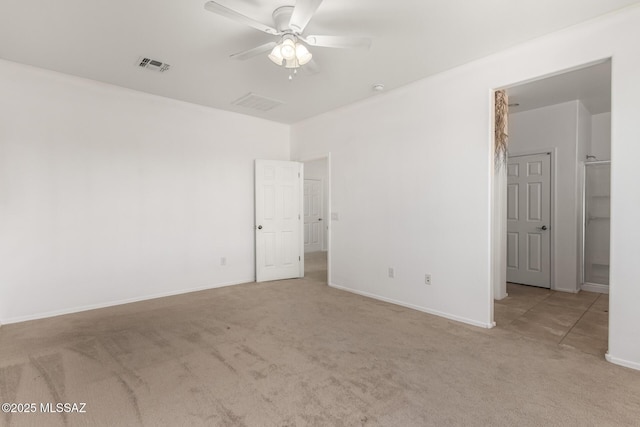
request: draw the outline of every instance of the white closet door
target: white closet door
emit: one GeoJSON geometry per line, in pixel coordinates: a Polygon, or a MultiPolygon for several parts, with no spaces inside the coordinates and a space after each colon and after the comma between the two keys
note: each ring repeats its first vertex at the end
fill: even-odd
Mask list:
{"type": "Polygon", "coordinates": [[[255,223],[256,253],[256,282],[302,277],[304,273],[303,257],[302,222],[301,216],[302,206],[302,164],[297,162],[264,160],[255,160],[255,223]]]}

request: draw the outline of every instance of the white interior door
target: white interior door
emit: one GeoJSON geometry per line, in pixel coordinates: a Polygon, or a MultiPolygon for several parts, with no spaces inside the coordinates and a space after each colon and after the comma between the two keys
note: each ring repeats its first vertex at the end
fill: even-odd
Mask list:
{"type": "Polygon", "coordinates": [[[322,224],[323,220],[322,216],[323,208],[322,180],[306,179],[304,181],[304,252],[310,252],[321,251],[323,244],[323,232],[322,224]]]}
{"type": "Polygon", "coordinates": [[[551,216],[550,205],[551,196],[550,153],[510,157],[507,167],[507,282],[550,288],[550,220],[551,216]]]}
{"type": "Polygon", "coordinates": [[[255,201],[256,265],[256,282],[302,277],[304,273],[304,268],[302,254],[302,222],[301,218],[302,204],[302,173],[303,165],[297,162],[264,160],[255,160],[255,201]]]}

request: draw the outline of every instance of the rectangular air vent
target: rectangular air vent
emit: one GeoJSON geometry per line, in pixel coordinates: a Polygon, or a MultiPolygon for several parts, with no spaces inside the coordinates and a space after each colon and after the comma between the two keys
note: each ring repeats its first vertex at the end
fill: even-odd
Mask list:
{"type": "Polygon", "coordinates": [[[232,104],[242,106],[242,107],[254,109],[262,111],[268,111],[283,104],[285,102],[265,97],[251,93],[249,93],[232,102],[232,104]]]}
{"type": "Polygon", "coordinates": [[[138,65],[139,67],[154,71],[163,72],[167,71],[170,67],[170,65],[157,60],[151,59],[147,57],[140,57],[138,61],[138,65]]]}

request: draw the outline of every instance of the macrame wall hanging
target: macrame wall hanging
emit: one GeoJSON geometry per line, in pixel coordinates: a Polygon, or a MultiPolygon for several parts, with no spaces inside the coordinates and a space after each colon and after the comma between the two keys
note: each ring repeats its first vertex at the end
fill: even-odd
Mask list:
{"type": "Polygon", "coordinates": [[[507,159],[508,141],[508,97],[505,90],[500,90],[495,92],[495,127],[494,148],[494,152],[496,167],[499,167],[505,164],[507,159]]]}

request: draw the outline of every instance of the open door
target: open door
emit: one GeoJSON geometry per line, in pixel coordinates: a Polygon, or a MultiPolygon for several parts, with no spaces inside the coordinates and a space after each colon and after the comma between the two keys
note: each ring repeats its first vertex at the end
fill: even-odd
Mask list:
{"type": "Polygon", "coordinates": [[[519,156],[511,156],[508,161],[507,172],[507,282],[550,288],[550,254],[551,246],[550,242],[551,214],[551,172],[550,153],[519,156]]]}
{"type": "Polygon", "coordinates": [[[297,162],[265,160],[255,160],[255,202],[256,278],[257,282],[303,277],[304,273],[302,218],[302,180],[303,164],[297,162]]]}

